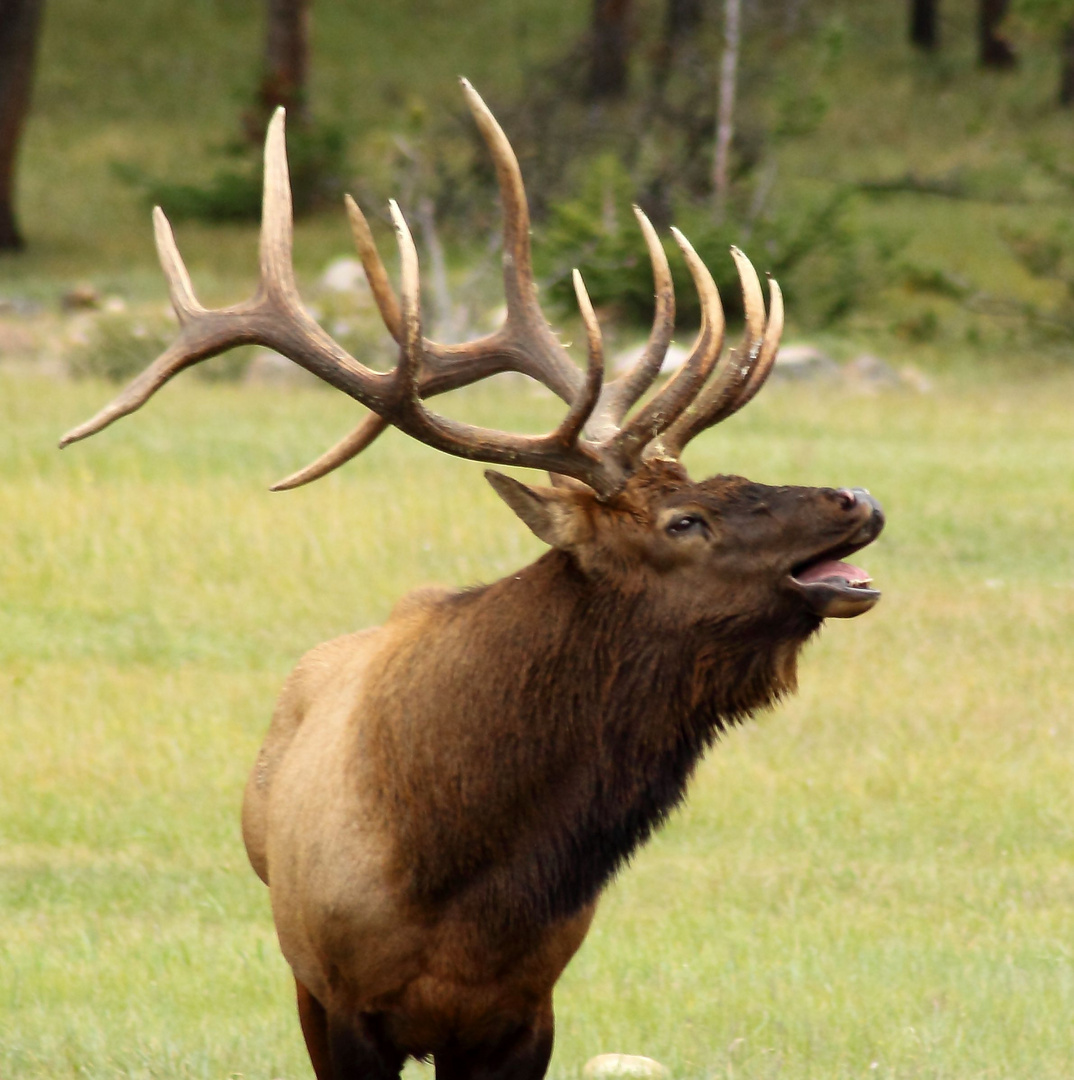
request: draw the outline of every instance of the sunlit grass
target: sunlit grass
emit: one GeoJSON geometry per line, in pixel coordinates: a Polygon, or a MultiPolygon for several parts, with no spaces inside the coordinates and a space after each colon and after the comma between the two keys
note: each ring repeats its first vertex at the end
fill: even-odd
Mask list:
{"type": "MultiPolygon", "coordinates": [[[[725,739],[700,770],[687,807],[609,891],[591,937],[560,985],[554,1077],[574,1077],[586,1058],[601,1051],[642,1052],[666,1062],[678,1077],[1067,1077],[1074,1054],[1074,661],[1074,437],[1070,429],[1074,376],[943,386],[934,395],[870,397],[778,386],[690,450],[695,475],[720,468],[771,482],[866,484],[886,505],[890,526],[863,560],[886,592],[869,617],[828,626],[803,658],[800,693],[777,711],[725,739]]],[[[479,467],[444,458],[391,433],[348,468],[301,492],[272,496],[265,486],[318,451],[356,420],[354,406],[327,392],[215,389],[181,379],[140,415],[59,454],[54,438],[103,402],[108,387],[7,379],[0,384],[0,1061],[4,1080],[124,1077],[308,1076],[286,969],[275,945],[265,892],[245,863],[236,819],[242,787],[282,677],[309,645],[382,618],[398,595],[419,583],[489,581],[541,550],[481,480],[479,467]]],[[[494,387],[463,399],[460,411],[484,422],[532,428],[559,410],[543,398],[494,387]]]]}

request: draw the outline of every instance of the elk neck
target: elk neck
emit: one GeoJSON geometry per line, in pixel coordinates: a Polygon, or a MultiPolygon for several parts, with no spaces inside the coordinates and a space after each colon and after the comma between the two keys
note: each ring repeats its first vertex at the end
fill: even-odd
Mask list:
{"type": "Polygon", "coordinates": [[[415,902],[436,912],[455,902],[516,937],[568,916],[590,902],[633,852],[681,801],[697,760],[722,731],[793,688],[798,650],[816,626],[814,622],[780,630],[714,614],[703,622],[679,627],[655,619],[644,591],[621,588],[583,576],[567,553],[551,551],[529,567],[490,586],[452,594],[403,619],[370,694],[371,723],[361,753],[397,842],[397,869],[415,902]]]}

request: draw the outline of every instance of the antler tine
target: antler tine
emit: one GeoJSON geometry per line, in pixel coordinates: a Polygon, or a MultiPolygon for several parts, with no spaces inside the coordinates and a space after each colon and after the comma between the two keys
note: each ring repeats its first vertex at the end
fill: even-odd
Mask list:
{"type": "Polygon", "coordinates": [[[655,304],[653,324],[647,344],[640,358],[626,373],[606,385],[589,426],[589,432],[594,439],[606,438],[616,433],[627,412],[653,383],[659,374],[674,331],[675,301],[673,281],[666,255],[655,229],[640,207],[634,205],[633,210],[640,226],[648,249],[654,277],[654,296],[655,304]]]}
{"type": "Polygon", "coordinates": [[[724,338],[725,320],[717,288],[711,274],[686,237],[674,227],[672,232],[684,255],[701,302],[701,326],[690,356],[677,373],[658,394],[647,403],[623,428],[614,441],[617,452],[629,459],[637,455],[671,426],[690,405],[707,381],[720,355],[724,338]]]}
{"type": "Polygon", "coordinates": [[[174,234],[161,206],[155,206],[152,214],[155,241],[159,260],[167,282],[172,306],[181,325],[193,317],[206,311],[195,296],[191,280],[174,238],[174,234]]]}
{"type": "Polygon", "coordinates": [[[344,194],[344,202],[352,233],[366,277],[385,326],[397,342],[402,338],[402,317],[399,305],[392,289],[386,269],[377,249],[367,220],[355,201],[349,194],[344,194]]]}
{"type": "Polygon", "coordinates": [[[395,199],[389,201],[390,212],[396,233],[401,263],[401,293],[402,339],[400,343],[400,358],[394,373],[397,400],[404,403],[419,401],[418,384],[422,355],[422,344],[420,302],[420,278],[417,252],[413,237],[395,199]]]}
{"type": "Polygon", "coordinates": [[[106,406],[88,420],[65,433],[58,444],[62,448],[99,432],[116,420],[137,410],[162,386],[186,367],[229,348],[227,341],[205,342],[204,348],[212,351],[190,351],[185,340],[185,328],[197,317],[211,315],[196,298],[188,271],[176,244],[171,226],[161,208],[157,205],[153,212],[154,235],[159,258],[168,285],[171,301],[181,328],[180,338],[106,406]]]}
{"type": "MultiPolygon", "coordinates": [[[[362,452],[391,425],[374,413],[313,462],[272,485],[272,491],[290,490],[309,483],[335,470],[362,452]]],[[[378,252],[373,245],[365,217],[350,197],[346,196],[356,237],[362,232],[359,250],[383,319],[397,341],[402,337],[403,317],[378,252]],[[394,330],[388,320],[395,322],[394,330]]],[[[661,349],[658,331],[670,339],[674,303],[670,273],[665,256],[663,260],[664,275],[658,278],[658,313],[647,354],[660,349],[656,354],[661,362],[666,342],[661,349]]],[[[428,374],[419,382],[418,393],[424,399],[466,385],[480,377],[480,373],[465,368],[440,375],[428,374]]],[[[579,275],[575,280],[575,291],[586,328],[590,354],[597,347],[599,368],[603,373],[603,344],[588,295],[579,275]]],[[[636,373],[645,362],[644,358],[628,375],[616,381],[620,386],[619,392],[628,400],[621,406],[623,413],[646,388],[636,373]],[[621,385],[633,376],[636,386],[624,392],[621,385]]],[[[590,428],[604,405],[609,387],[605,387],[589,421],[590,428]]],[[[422,340],[426,351],[432,343],[422,340]]],[[[652,381],[659,369],[659,364],[648,382],[652,381]]],[[[586,400],[584,383],[582,401],[586,400]]],[[[649,226],[655,241],[655,231],[649,226]]]]}
{"type": "MultiPolygon", "coordinates": [[[[584,377],[546,323],[537,301],[530,249],[530,221],[521,172],[507,137],[478,93],[466,79],[460,79],[464,95],[494,162],[503,210],[503,275],[507,317],[501,328],[474,341],[450,346],[423,339],[423,396],[455,389],[500,371],[518,371],[538,380],[568,403],[580,392],[584,377]]],[[[401,327],[396,300],[365,217],[350,196],[345,198],[355,242],[382,318],[397,341],[401,327]]]]}
{"type": "Polygon", "coordinates": [[[225,343],[202,354],[192,354],[180,340],[172,345],[148,368],[138,376],[113,400],[87,421],[71,429],[63,435],[58,444],[61,449],[99,432],[117,420],[137,410],[162,386],[182,370],[201,360],[225,351],[231,344],[225,343]]]}
{"type": "Polygon", "coordinates": [[[529,233],[530,223],[527,199],[517,157],[501,127],[481,97],[467,79],[460,77],[460,83],[469,108],[493,158],[503,206],[504,224],[504,275],[505,297],[509,311],[515,308],[527,309],[540,315],[533,278],[529,233]]]}
{"type": "MultiPolygon", "coordinates": [[[[604,366],[604,350],[601,332],[589,295],[576,269],[573,274],[575,291],[582,320],[586,325],[589,353],[589,366],[582,394],[578,396],[556,433],[565,445],[576,441],[583,425],[605,396],[600,392],[604,366]]],[[[356,457],[390,426],[388,421],[374,414],[365,418],[361,424],[315,461],[273,485],[272,491],[285,491],[311,483],[356,457]]],[[[418,387],[418,394],[423,397],[433,396],[425,387],[418,387]]],[[[553,470],[553,483],[560,483],[556,478],[553,470]]]]}
{"type": "MultiPolygon", "coordinates": [[[[383,320],[394,338],[402,344],[404,317],[393,291],[383,262],[375,245],[365,216],[351,197],[346,195],[345,202],[356,244],[368,279],[383,320]]],[[[276,491],[293,489],[318,479],[349,461],[363,451],[391,425],[384,418],[374,414],[365,418],[360,425],[312,463],[279,481],[270,489],[276,491]]],[[[426,377],[419,386],[418,393],[425,397],[456,388],[449,380],[426,377]]],[[[393,202],[393,219],[398,211],[393,202]]],[[[586,294],[585,303],[593,313],[586,294]]],[[[424,342],[426,349],[434,343],[424,342]]],[[[580,307],[584,302],[579,294],[580,307]]]]}
{"type": "Polygon", "coordinates": [[[281,106],[276,109],[269,123],[265,141],[262,214],[259,248],[261,277],[260,288],[270,294],[274,294],[288,305],[298,305],[298,297],[293,268],[293,208],[285,141],[285,109],[281,106]]]}
{"type": "Polygon", "coordinates": [[[759,347],[765,328],[765,309],[763,293],[756,271],[747,256],[736,246],[732,245],[730,251],[739,274],[743,297],[745,325],[743,337],[739,350],[752,356],[759,347]]]}
{"type": "Polygon", "coordinates": [[[375,441],[390,425],[388,421],[374,413],[365,417],[361,424],[313,462],[273,484],[269,490],[276,491],[291,490],[305,485],[330,473],[355,457],[375,441]]]}
{"type": "Polygon", "coordinates": [[[662,451],[675,458],[679,457],[687,443],[699,433],[724,419],[746,403],[759,389],[770,371],[777,350],[783,323],[782,295],[774,279],[769,279],[772,304],[769,319],[765,322],[763,295],[756,272],[747,257],[738,248],[732,248],[742,287],[746,324],[743,339],[738,349],[732,350],[727,363],[718,377],[707,386],[695,402],[668,431],[662,441],[662,451]]]}
{"type": "Polygon", "coordinates": [[[583,428],[599,404],[602,392],[604,369],[603,341],[598,321],[580,272],[576,267],[572,272],[572,280],[580,313],[586,329],[588,362],[586,382],[583,391],[572,404],[557,433],[565,446],[576,442],[583,428]]]}
{"type": "Polygon", "coordinates": [[[715,418],[713,423],[720,422],[741,409],[754,397],[764,384],[773,369],[779,346],[784,324],[784,304],[781,290],[775,279],[769,277],[768,281],[770,294],[768,319],[758,356],[749,373],[749,377],[733,400],[728,402],[715,418]]]}

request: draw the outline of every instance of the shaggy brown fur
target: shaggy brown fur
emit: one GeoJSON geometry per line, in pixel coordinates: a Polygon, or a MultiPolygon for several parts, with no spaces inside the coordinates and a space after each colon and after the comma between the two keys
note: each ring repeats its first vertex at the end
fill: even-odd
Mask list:
{"type": "Polygon", "coordinates": [[[551,988],[586,933],[600,889],[680,801],[699,757],[720,732],[794,688],[798,649],[821,624],[824,606],[795,585],[792,570],[829,553],[840,555],[870,542],[883,520],[873,500],[827,489],[773,488],[726,476],[693,485],[679,465],[648,465],[608,504],[578,490],[533,489],[498,477],[496,489],[553,550],[525,569],[490,586],[459,592],[427,590],[403,600],[385,627],[333,641],[309,654],[288,682],[246,793],[244,830],[253,866],[269,885],[281,945],[296,974],[303,1028],[319,1080],[394,1077],[407,1054],[435,1056],[438,1076],[542,1076],[551,1050],[551,988]]]}

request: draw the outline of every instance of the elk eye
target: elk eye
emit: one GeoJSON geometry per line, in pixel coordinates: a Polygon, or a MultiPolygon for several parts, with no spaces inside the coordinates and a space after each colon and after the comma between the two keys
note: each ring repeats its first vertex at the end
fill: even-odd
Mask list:
{"type": "Polygon", "coordinates": [[[683,514],[672,518],[665,528],[669,535],[679,537],[692,534],[702,534],[708,532],[708,525],[704,518],[697,514],[683,514]]]}

